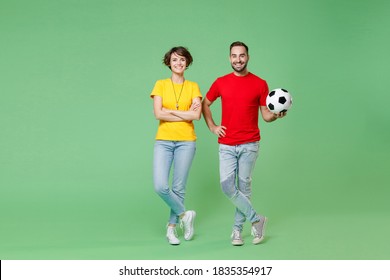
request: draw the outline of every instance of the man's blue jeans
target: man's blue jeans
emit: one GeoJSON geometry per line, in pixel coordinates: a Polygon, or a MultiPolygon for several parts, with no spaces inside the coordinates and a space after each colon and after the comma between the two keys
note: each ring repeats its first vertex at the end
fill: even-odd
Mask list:
{"type": "Polygon", "coordinates": [[[154,187],[157,193],[171,209],[169,221],[170,224],[177,224],[179,220],[179,216],[185,212],[184,200],[185,196],[186,184],[190,168],[195,154],[196,146],[196,141],[168,141],[156,140],[154,147],[154,160],[153,165],[154,187]],[[169,186],[169,176],[172,167],[172,187],[169,186]]]}
{"type": "Polygon", "coordinates": [[[220,174],[220,181],[223,193],[227,196],[236,207],[234,224],[233,228],[242,231],[243,225],[247,219],[252,223],[260,220],[250,201],[251,195],[251,190],[252,174],[259,151],[259,142],[253,142],[234,146],[219,144],[220,174]]]}

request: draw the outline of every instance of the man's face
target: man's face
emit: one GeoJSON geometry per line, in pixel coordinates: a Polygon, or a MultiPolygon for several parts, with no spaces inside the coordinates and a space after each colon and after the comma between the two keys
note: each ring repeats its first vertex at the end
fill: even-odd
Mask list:
{"type": "Polygon", "coordinates": [[[230,59],[231,65],[235,72],[240,73],[244,73],[248,70],[246,70],[247,64],[249,60],[249,56],[244,46],[235,46],[231,49],[230,54],[230,59]]]}

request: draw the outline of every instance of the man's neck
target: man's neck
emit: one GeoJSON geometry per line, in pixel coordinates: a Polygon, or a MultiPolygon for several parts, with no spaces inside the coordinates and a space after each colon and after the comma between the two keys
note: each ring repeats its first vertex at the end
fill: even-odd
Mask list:
{"type": "Polygon", "coordinates": [[[238,72],[234,71],[233,73],[235,73],[233,74],[239,77],[243,77],[249,74],[249,72],[250,71],[246,70],[242,72],[238,72]]]}

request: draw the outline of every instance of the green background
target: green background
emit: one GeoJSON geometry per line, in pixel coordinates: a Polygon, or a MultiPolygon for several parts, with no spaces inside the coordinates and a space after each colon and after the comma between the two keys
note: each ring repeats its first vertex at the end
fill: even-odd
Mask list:
{"type": "MultiPolygon", "coordinates": [[[[0,0],[0,259],[390,259],[390,212],[389,167],[390,119],[387,111],[390,67],[389,51],[390,2],[383,0],[264,1],[200,0],[186,1],[168,0],[0,0]],[[246,42],[250,49],[249,70],[266,79],[270,88],[285,87],[293,94],[294,105],[286,118],[270,124],[260,121],[262,135],[261,152],[253,178],[253,203],[258,211],[269,217],[266,240],[263,245],[252,246],[248,223],[244,230],[245,246],[231,247],[230,237],[234,209],[219,189],[217,142],[202,120],[195,123],[198,136],[197,152],[189,178],[186,205],[198,212],[195,239],[175,247],[167,244],[164,233],[169,210],[153,190],[152,165],[154,137],[158,124],[153,115],[149,94],[156,80],[170,76],[170,70],[161,64],[163,54],[172,46],[183,45],[189,48],[195,61],[186,73],[186,78],[198,82],[204,95],[216,77],[229,73],[228,46],[237,39],[246,42]]],[[[214,117],[219,120],[220,106],[216,103],[213,107],[214,117]]]]}

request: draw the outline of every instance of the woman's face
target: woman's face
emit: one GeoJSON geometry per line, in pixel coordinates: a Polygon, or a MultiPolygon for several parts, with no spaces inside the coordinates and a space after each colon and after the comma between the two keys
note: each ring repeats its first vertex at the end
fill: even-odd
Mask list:
{"type": "Polygon", "coordinates": [[[170,65],[172,72],[176,73],[177,74],[183,74],[186,69],[187,65],[186,64],[186,58],[183,56],[178,55],[177,53],[173,53],[171,56],[170,61],[170,65]]]}

